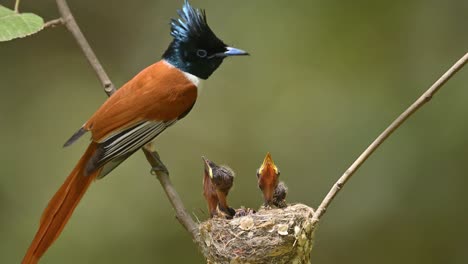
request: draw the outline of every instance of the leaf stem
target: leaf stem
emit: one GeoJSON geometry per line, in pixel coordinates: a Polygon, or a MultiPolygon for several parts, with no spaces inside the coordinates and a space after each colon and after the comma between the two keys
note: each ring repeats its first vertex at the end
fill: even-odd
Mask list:
{"type": "Polygon", "coordinates": [[[59,19],[54,19],[49,21],[45,23],[44,24],[44,28],[52,27],[56,27],[55,26],[63,24],[63,19],[61,18],[57,18],[59,19]]]}

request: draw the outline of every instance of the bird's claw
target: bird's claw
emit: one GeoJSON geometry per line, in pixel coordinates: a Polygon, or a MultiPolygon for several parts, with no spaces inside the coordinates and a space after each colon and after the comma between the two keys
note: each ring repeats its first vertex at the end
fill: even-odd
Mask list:
{"type": "Polygon", "coordinates": [[[161,172],[166,174],[169,175],[169,172],[167,168],[162,161],[161,162],[160,156],[157,151],[153,151],[151,152],[153,159],[154,159],[156,164],[153,167],[152,165],[151,172],[152,174],[156,174],[157,172],[161,172]]]}
{"type": "Polygon", "coordinates": [[[157,172],[161,172],[166,174],[169,175],[169,172],[167,168],[163,163],[162,165],[154,166],[150,169],[151,174],[156,174],[157,172]]]}

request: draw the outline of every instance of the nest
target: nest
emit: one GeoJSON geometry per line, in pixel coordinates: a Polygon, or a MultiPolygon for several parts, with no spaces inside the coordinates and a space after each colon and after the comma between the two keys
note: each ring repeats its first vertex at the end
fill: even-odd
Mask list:
{"type": "Polygon", "coordinates": [[[262,209],[255,213],[250,213],[244,216],[234,218],[230,220],[222,218],[214,218],[201,223],[199,227],[202,250],[209,264],[222,264],[227,263],[232,264],[251,263],[249,264],[276,263],[310,263],[310,253],[312,249],[314,230],[312,230],[311,218],[314,212],[312,208],[302,204],[296,204],[280,209],[262,209]]]}

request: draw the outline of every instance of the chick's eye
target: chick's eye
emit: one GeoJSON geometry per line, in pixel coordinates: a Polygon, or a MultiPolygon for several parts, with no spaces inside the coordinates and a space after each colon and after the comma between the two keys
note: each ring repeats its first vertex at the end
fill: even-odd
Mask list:
{"type": "Polygon", "coordinates": [[[201,58],[205,58],[207,55],[207,51],[203,49],[198,49],[196,52],[197,56],[201,58]]]}

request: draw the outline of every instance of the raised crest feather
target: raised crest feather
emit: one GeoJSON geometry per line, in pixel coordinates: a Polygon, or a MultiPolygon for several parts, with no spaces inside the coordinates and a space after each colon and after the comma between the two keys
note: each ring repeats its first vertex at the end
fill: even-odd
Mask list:
{"type": "Polygon", "coordinates": [[[171,35],[175,38],[181,41],[188,41],[194,38],[199,37],[204,34],[209,33],[213,34],[207,23],[205,11],[200,9],[193,8],[187,0],[183,4],[182,10],[177,11],[181,19],[171,19],[171,35]]]}
{"type": "Polygon", "coordinates": [[[207,24],[206,14],[204,10],[192,7],[189,2],[185,0],[181,9],[177,11],[180,18],[172,19],[170,23],[171,27],[171,34],[173,38],[171,43],[164,53],[162,57],[165,61],[185,73],[188,73],[202,79],[207,79],[221,64],[224,59],[229,56],[243,55],[247,55],[247,52],[227,46],[224,42],[217,37],[207,24]]]}

